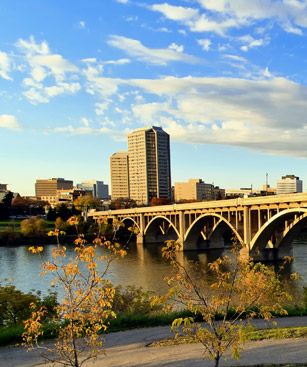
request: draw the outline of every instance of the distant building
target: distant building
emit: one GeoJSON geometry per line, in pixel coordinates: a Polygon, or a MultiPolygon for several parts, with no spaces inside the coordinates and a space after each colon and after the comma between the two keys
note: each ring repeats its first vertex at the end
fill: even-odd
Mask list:
{"type": "Polygon", "coordinates": [[[277,191],[276,189],[277,194],[281,194],[298,193],[303,192],[303,182],[297,176],[293,175],[286,175],[281,177],[281,179],[277,181],[277,191]]]}
{"type": "Polygon", "coordinates": [[[160,127],[154,127],[138,129],[132,132],[128,135],[129,174],[130,198],[136,201],[137,203],[148,204],[152,198],[171,199],[171,180],[170,157],[170,139],[168,134],[160,127]]]}
{"type": "Polygon", "coordinates": [[[44,200],[43,197],[50,196],[56,196],[57,194],[57,190],[72,190],[73,188],[73,181],[69,180],[66,180],[62,178],[52,178],[50,179],[37,179],[35,185],[35,195],[43,200],[44,200]]]}
{"type": "Polygon", "coordinates": [[[254,191],[252,187],[248,188],[241,188],[237,189],[233,188],[229,189],[225,189],[225,194],[226,198],[230,198],[245,197],[253,196],[255,193],[255,189],[254,191]]]}
{"type": "MultiPolygon", "coordinates": [[[[73,189],[64,190],[66,189],[60,190],[56,190],[56,194],[54,195],[46,195],[39,197],[39,199],[45,201],[52,207],[56,207],[56,206],[61,204],[65,204],[69,206],[73,204],[74,201],[77,197],[86,195],[88,192],[84,190],[72,188],[73,189]]],[[[90,194],[92,194],[91,191],[90,194]]]]}
{"type": "Polygon", "coordinates": [[[203,180],[199,179],[190,179],[186,182],[181,182],[175,183],[174,190],[175,202],[186,201],[194,201],[215,200],[220,199],[225,197],[225,190],[216,187],[212,184],[206,184],[203,180]]]}
{"type": "Polygon", "coordinates": [[[102,181],[90,180],[88,181],[82,182],[81,184],[77,184],[77,188],[91,193],[93,197],[100,199],[109,199],[109,186],[102,181]]]}
{"type": "Polygon", "coordinates": [[[113,154],[110,158],[110,166],[111,188],[111,197],[113,201],[120,198],[130,198],[129,185],[129,163],[128,152],[118,152],[113,154]]]}

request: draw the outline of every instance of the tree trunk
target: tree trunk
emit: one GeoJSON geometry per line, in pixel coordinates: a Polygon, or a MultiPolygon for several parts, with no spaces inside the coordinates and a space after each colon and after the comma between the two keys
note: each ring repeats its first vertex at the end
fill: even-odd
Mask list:
{"type": "Polygon", "coordinates": [[[214,362],[215,360],[215,367],[218,367],[219,365],[220,357],[221,357],[219,352],[218,352],[215,357],[214,362]]]}

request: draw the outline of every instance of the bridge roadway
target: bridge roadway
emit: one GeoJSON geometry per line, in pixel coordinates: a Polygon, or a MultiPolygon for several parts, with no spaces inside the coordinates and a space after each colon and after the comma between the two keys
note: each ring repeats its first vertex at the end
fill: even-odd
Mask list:
{"type": "Polygon", "coordinates": [[[126,227],[134,226],[138,228],[137,243],[161,243],[169,239],[177,240],[180,245],[181,250],[220,248],[229,245],[234,238],[244,246],[244,252],[255,258],[276,258],[292,254],[292,240],[307,223],[307,193],[278,195],[199,202],[158,206],[93,212],[88,215],[96,219],[102,217],[115,218],[124,223],[126,227]]]}

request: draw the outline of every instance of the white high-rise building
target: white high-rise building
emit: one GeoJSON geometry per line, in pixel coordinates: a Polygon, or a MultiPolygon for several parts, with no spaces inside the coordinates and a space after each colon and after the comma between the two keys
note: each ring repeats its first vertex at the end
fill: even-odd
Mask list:
{"type": "Polygon", "coordinates": [[[303,191],[303,182],[297,176],[293,175],[285,175],[287,176],[282,176],[282,178],[281,179],[277,181],[277,186],[276,193],[279,194],[299,193],[303,191]]]}
{"type": "Polygon", "coordinates": [[[168,134],[160,127],[152,127],[139,129],[134,131],[128,135],[129,174],[130,198],[136,200],[137,203],[148,204],[153,197],[160,198],[171,199],[171,181],[170,158],[170,139],[168,134]]]}
{"type": "Polygon", "coordinates": [[[120,198],[130,198],[129,187],[129,171],[128,156],[128,152],[118,152],[113,154],[110,158],[110,165],[111,187],[111,195],[113,201],[120,198]]]}

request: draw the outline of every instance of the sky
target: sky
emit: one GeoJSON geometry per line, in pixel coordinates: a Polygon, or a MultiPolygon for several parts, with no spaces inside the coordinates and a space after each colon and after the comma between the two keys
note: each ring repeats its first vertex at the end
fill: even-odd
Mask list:
{"type": "Polygon", "coordinates": [[[39,178],[61,177],[73,180],[75,184],[90,179],[102,180],[109,184],[109,156],[115,152],[127,149],[127,134],[135,129],[147,126],[162,126],[171,136],[172,183],[198,178],[224,188],[259,187],[265,183],[267,172],[270,185],[274,187],[282,175],[295,174],[303,180],[307,186],[307,0],[36,0],[0,0],[0,183],[7,183],[9,189],[24,195],[33,195],[35,180],[39,178]]]}

